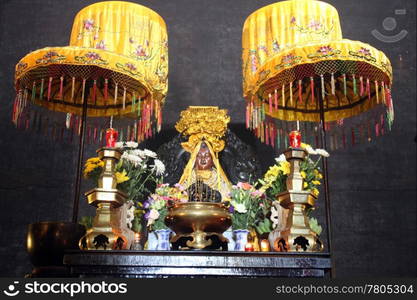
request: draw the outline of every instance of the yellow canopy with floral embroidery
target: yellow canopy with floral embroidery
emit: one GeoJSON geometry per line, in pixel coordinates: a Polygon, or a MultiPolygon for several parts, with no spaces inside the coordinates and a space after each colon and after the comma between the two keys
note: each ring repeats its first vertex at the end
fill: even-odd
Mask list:
{"type": "Polygon", "coordinates": [[[19,107],[30,102],[43,106],[51,110],[77,114],[81,114],[84,98],[88,89],[87,115],[92,117],[133,114],[148,118],[152,114],[158,119],[167,91],[168,60],[167,31],[164,20],[156,13],[150,9],[137,4],[119,1],[109,1],[96,3],[86,7],[77,14],[74,21],[69,46],[63,47],[47,47],[30,53],[20,60],[16,67],[15,80],[18,104],[15,103],[14,118],[19,118],[19,107]],[[146,111],[147,115],[142,115],[146,111]]]}
{"type": "Polygon", "coordinates": [[[258,135],[264,140],[275,136],[272,124],[269,128],[265,122],[265,116],[286,121],[295,121],[320,122],[319,98],[323,100],[325,122],[338,121],[360,114],[384,103],[388,107],[390,122],[393,118],[393,108],[391,99],[392,69],[390,62],[384,53],[365,43],[343,39],[338,11],[328,3],[314,0],[291,0],[271,4],[256,11],[249,16],[244,23],[242,39],[243,81],[243,94],[247,101],[246,124],[248,128],[259,130],[258,135]]]}

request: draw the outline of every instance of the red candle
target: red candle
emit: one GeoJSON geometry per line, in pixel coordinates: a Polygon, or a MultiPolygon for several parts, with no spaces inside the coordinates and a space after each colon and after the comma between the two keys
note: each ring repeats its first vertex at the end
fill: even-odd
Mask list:
{"type": "Polygon", "coordinates": [[[115,144],[117,140],[118,136],[118,132],[117,130],[113,128],[110,128],[106,130],[106,147],[111,147],[111,148],[115,147],[115,144]]]}
{"type": "Polygon", "coordinates": [[[301,133],[299,131],[295,130],[290,132],[289,137],[290,147],[295,148],[300,148],[301,146],[301,133]]]}
{"type": "Polygon", "coordinates": [[[254,250],[253,244],[248,242],[245,246],[245,252],[253,252],[254,250]]]}

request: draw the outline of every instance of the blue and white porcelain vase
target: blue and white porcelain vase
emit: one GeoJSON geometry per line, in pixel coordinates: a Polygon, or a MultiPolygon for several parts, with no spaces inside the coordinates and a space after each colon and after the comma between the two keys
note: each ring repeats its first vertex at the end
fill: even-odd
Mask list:
{"type": "Polygon", "coordinates": [[[229,227],[222,235],[228,239],[228,251],[233,251],[235,247],[234,235],[233,231],[231,227],[229,227]]]}
{"type": "Polygon", "coordinates": [[[157,237],[157,243],[155,251],[156,250],[169,250],[171,249],[170,244],[170,236],[172,231],[169,229],[158,229],[160,230],[155,230],[155,233],[157,237]]]}
{"type": "Polygon", "coordinates": [[[245,251],[245,247],[248,241],[248,238],[249,230],[245,229],[239,229],[233,231],[235,239],[235,246],[234,250],[237,251],[245,251]]]}

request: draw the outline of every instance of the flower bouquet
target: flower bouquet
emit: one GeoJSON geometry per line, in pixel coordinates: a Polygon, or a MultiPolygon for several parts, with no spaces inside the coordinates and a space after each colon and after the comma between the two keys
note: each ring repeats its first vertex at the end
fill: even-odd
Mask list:
{"type": "Polygon", "coordinates": [[[159,184],[156,189],[154,193],[149,196],[147,201],[145,201],[143,205],[143,209],[145,212],[144,217],[147,221],[147,226],[150,231],[154,231],[162,229],[169,229],[165,224],[165,218],[168,212],[168,208],[176,202],[188,202],[188,195],[186,191],[180,184],[176,184],[174,187],[170,187],[169,184],[159,184]]]}
{"type": "MultiPolygon", "coordinates": [[[[147,149],[142,150],[138,148],[138,143],[134,142],[117,142],[116,147],[121,149],[123,153],[115,168],[115,173],[118,189],[126,193],[128,197],[128,204],[130,207],[128,213],[128,218],[127,222],[129,228],[136,232],[140,231],[140,222],[143,211],[141,208],[143,200],[154,191],[158,183],[162,181],[163,175],[165,171],[165,166],[157,157],[156,153],[147,149]]],[[[92,157],[87,160],[83,173],[85,178],[90,179],[97,183],[100,175],[103,169],[104,163],[99,157],[92,157]]]]}
{"type": "MultiPolygon", "coordinates": [[[[328,152],[322,149],[314,149],[308,144],[301,143],[301,147],[307,151],[307,156],[304,161],[300,165],[300,173],[304,180],[304,184],[303,189],[312,192],[316,197],[320,194],[318,189],[322,181],[320,181],[323,177],[320,171],[320,167],[318,165],[322,156],[327,157],[329,156],[328,152]],[[316,155],[320,156],[315,160],[310,157],[316,155]]],[[[290,164],[282,153],[276,160],[276,164],[270,167],[262,179],[259,179],[257,186],[259,186],[261,191],[265,192],[269,198],[275,199],[276,195],[287,190],[286,181],[288,174],[290,174],[290,164]]]]}
{"type": "Polygon", "coordinates": [[[232,186],[232,189],[230,193],[230,202],[229,211],[231,215],[232,221],[232,226],[233,230],[243,229],[246,230],[253,228],[258,217],[262,210],[262,206],[264,206],[263,199],[263,192],[256,189],[252,184],[240,182],[236,185],[232,186]]]}
{"type": "Polygon", "coordinates": [[[165,218],[168,213],[168,208],[178,202],[188,202],[188,196],[186,191],[180,184],[176,184],[174,187],[170,187],[169,184],[159,184],[156,189],[154,194],[150,195],[143,205],[143,209],[145,212],[144,217],[147,223],[147,227],[149,232],[147,246],[146,244],[146,249],[151,250],[170,250],[169,238],[171,234],[171,230],[165,225],[165,218]]]}
{"type": "Polygon", "coordinates": [[[230,195],[230,202],[229,211],[231,215],[232,223],[232,227],[235,243],[234,250],[243,251],[248,240],[248,235],[250,234],[253,241],[257,241],[257,235],[255,231],[258,231],[258,226],[262,226],[270,205],[263,192],[256,189],[252,184],[240,182],[237,185],[233,186],[230,195]]]}

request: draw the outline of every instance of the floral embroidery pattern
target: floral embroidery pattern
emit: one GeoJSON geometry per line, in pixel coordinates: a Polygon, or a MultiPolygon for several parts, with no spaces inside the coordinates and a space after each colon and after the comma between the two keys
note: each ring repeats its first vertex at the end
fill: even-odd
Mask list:
{"type": "MultiPolygon", "coordinates": [[[[90,47],[94,47],[94,41],[98,40],[99,36],[100,28],[99,26],[95,25],[95,20],[93,19],[85,19],[84,21],[83,19],[83,24],[82,31],[77,35],[77,39],[80,40],[84,38],[89,38],[90,47]]],[[[97,43],[96,48],[101,49],[103,49],[98,47],[100,43],[97,43]]]]}
{"type": "Polygon", "coordinates": [[[133,76],[142,76],[142,74],[141,73],[137,71],[137,67],[134,64],[130,63],[120,64],[122,63],[116,63],[116,67],[121,70],[128,73],[133,76]]]}
{"type": "Polygon", "coordinates": [[[251,74],[256,73],[258,67],[259,61],[256,50],[250,50],[250,54],[249,58],[251,67],[251,74]]]}
{"type": "Polygon", "coordinates": [[[279,69],[292,66],[301,62],[302,58],[301,56],[296,56],[292,53],[289,54],[284,56],[283,56],[281,60],[281,64],[279,64],[275,66],[275,69],[279,69]]]}
{"type": "Polygon", "coordinates": [[[37,60],[36,59],[36,64],[40,64],[55,63],[60,61],[65,60],[66,57],[63,55],[59,55],[57,52],[53,51],[49,51],[41,58],[37,60]]]}
{"type": "Polygon", "coordinates": [[[84,63],[100,65],[107,65],[108,63],[108,62],[101,58],[99,54],[94,52],[89,52],[82,56],[75,56],[75,60],[80,63],[84,63]]]}
{"type": "Polygon", "coordinates": [[[357,52],[360,53],[365,56],[371,56],[371,53],[369,49],[363,47],[357,52]]]}
{"type": "Polygon", "coordinates": [[[98,43],[97,43],[95,48],[97,49],[106,50],[106,46],[104,42],[104,40],[102,40],[98,43]]]}
{"type": "Polygon", "coordinates": [[[274,39],[272,44],[273,48],[273,52],[275,53],[278,53],[280,51],[280,47],[278,42],[275,40],[274,39]]]}
{"type": "Polygon", "coordinates": [[[83,21],[84,25],[84,29],[88,31],[90,31],[94,29],[94,20],[92,19],[87,19],[83,21]]]}
{"type": "Polygon", "coordinates": [[[16,67],[16,75],[18,76],[27,68],[28,64],[23,62],[19,62],[17,66],[16,67]]]}
{"type": "Polygon", "coordinates": [[[307,34],[311,35],[312,34],[324,36],[328,36],[333,30],[334,29],[334,25],[333,22],[331,27],[327,29],[325,25],[320,22],[320,21],[312,19],[308,24],[307,26],[299,25],[297,23],[297,19],[293,16],[290,21],[290,28],[294,29],[298,32],[302,34],[307,34]]]}
{"type": "Polygon", "coordinates": [[[335,50],[328,45],[329,46],[323,46],[319,47],[316,53],[311,53],[306,56],[310,59],[318,59],[330,57],[340,54],[342,52],[339,50],[335,50]]]}
{"type": "Polygon", "coordinates": [[[256,84],[258,84],[262,82],[266,79],[270,72],[270,70],[264,70],[259,73],[259,77],[256,84]]]}
{"type": "Polygon", "coordinates": [[[160,65],[159,67],[158,65],[157,71],[156,69],[155,75],[157,75],[159,79],[159,83],[161,84],[165,84],[167,81],[167,74],[164,67],[160,65]]]}
{"type": "Polygon", "coordinates": [[[267,46],[261,45],[259,46],[258,47],[259,51],[263,51],[267,57],[268,55],[269,57],[269,53],[267,48],[265,47],[267,46]]]}
{"type": "Polygon", "coordinates": [[[365,48],[362,47],[360,50],[356,51],[349,51],[349,55],[355,57],[363,59],[370,62],[376,63],[377,61],[378,60],[374,57],[372,55],[369,49],[365,48]]]}

